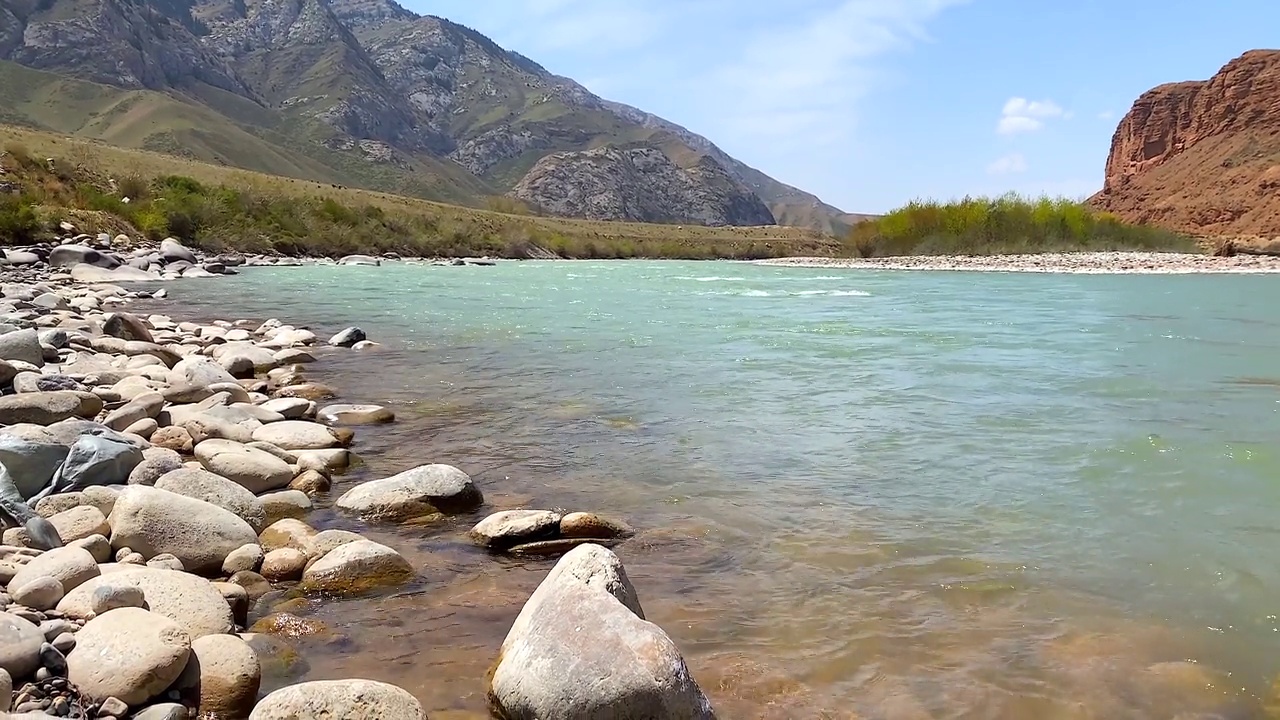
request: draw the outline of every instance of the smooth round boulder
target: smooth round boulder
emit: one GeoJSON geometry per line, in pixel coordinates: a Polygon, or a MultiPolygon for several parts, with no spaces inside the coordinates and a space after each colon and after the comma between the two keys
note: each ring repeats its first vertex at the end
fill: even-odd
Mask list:
{"type": "Polygon", "coordinates": [[[65,544],[97,535],[109,535],[110,528],[104,515],[98,508],[91,505],[82,505],[58,513],[48,518],[65,544]]]}
{"type": "Polygon", "coordinates": [[[308,556],[305,552],[292,548],[280,548],[266,554],[261,565],[260,574],[268,580],[274,582],[286,582],[300,580],[308,562],[308,556]]]}
{"type": "Polygon", "coordinates": [[[284,397],[266,401],[260,407],[266,410],[277,413],[286,419],[295,420],[306,417],[314,404],[310,401],[305,399],[284,397]]]}
{"type": "Polygon", "coordinates": [[[57,610],[72,618],[87,618],[93,611],[93,600],[96,590],[101,586],[118,587],[132,586],[141,590],[150,611],[175,620],[193,639],[211,634],[227,633],[233,629],[233,618],[228,604],[219,592],[207,580],[188,573],[140,566],[118,566],[103,575],[87,582],[68,593],[58,605],[57,610]]]}
{"type": "Polygon", "coordinates": [[[298,519],[303,518],[312,511],[313,505],[308,495],[300,490],[285,490],[266,494],[259,498],[264,509],[267,523],[273,523],[281,519],[291,518],[298,519]]]}
{"type": "Polygon", "coordinates": [[[624,522],[587,512],[576,512],[567,514],[560,520],[559,531],[561,536],[567,538],[614,539],[628,537],[634,534],[633,529],[624,522]]]}
{"type": "Polygon", "coordinates": [[[516,545],[554,537],[558,531],[561,518],[560,514],[550,511],[528,510],[513,510],[495,513],[482,520],[470,530],[469,535],[474,542],[486,548],[498,550],[507,549],[516,545]]]}
{"type": "Polygon", "coordinates": [[[483,496],[467,474],[452,466],[433,464],[415,468],[385,479],[369,481],[353,488],[338,499],[336,505],[339,509],[358,515],[365,520],[395,520],[442,513],[448,514],[472,511],[483,504],[483,496]]]}
{"type": "Polygon", "coordinates": [[[318,534],[316,530],[300,520],[287,518],[276,522],[266,528],[259,537],[259,541],[265,551],[269,551],[284,547],[289,547],[305,551],[314,537],[318,534]]]}
{"type": "Polygon", "coordinates": [[[222,572],[229,577],[241,571],[255,571],[262,565],[265,555],[261,546],[255,543],[245,545],[228,555],[223,564],[222,572]]]}
{"type": "Polygon", "coordinates": [[[147,558],[167,553],[176,557],[187,571],[198,574],[215,574],[219,572],[226,557],[237,548],[255,541],[258,535],[245,520],[228,510],[203,500],[148,486],[130,486],[120,493],[109,519],[112,546],[117,549],[127,547],[147,558]]]}
{"type": "Polygon", "coordinates": [[[36,671],[40,663],[40,650],[45,640],[44,635],[35,624],[9,613],[0,612],[0,669],[6,672],[13,678],[24,678],[36,671]]]}
{"type": "Polygon", "coordinates": [[[199,499],[218,506],[235,514],[248,523],[255,533],[261,532],[268,524],[268,514],[263,502],[245,487],[219,475],[203,470],[183,468],[169,472],[155,482],[156,488],[199,499]]]}
{"type": "Polygon", "coordinates": [[[145,608],[145,597],[141,588],[131,585],[115,585],[105,584],[95,587],[91,595],[89,607],[95,616],[120,608],[128,607],[145,608]]]}
{"type": "Polygon", "coordinates": [[[350,348],[357,343],[367,339],[367,334],[361,328],[352,326],[345,329],[336,334],[329,340],[329,344],[333,346],[350,348]]]}
{"type": "Polygon", "coordinates": [[[341,443],[332,431],[323,425],[306,421],[287,420],[262,426],[253,432],[253,441],[266,442],[286,450],[302,450],[337,448],[341,443]]]}
{"type": "Polygon", "coordinates": [[[312,560],[318,560],[333,550],[343,545],[366,540],[367,538],[350,531],[332,529],[319,532],[308,540],[305,550],[312,560]]]}
{"type": "Polygon", "coordinates": [[[150,441],[153,445],[173,450],[185,455],[190,455],[194,449],[194,441],[188,430],[181,426],[169,426],[160,428],[151,436],[150,441]]]}
{"type": "Polygon", "coordinates": [[[235,383],[237,379],[210,358],[202,356],[189,356],[173,367],[168,376],[169,383],[174,386],[192,385],[206,387],[225,382],[235,383]]]}
{"type": "Polygon", "coordinates": [[[286,487],[293,478],[293,473],[287,463],[265,451],[226,440],[206,440],[195,447],[195,457],[209,471],[240,484],[256,495],[286,487]]]}
{"type": "Polygon", "coordinates": [[[283,688],[268,695],[257,704],[249,716],[249,720],[318,720],[322,718],[341,718],[345,720],[426,720],[426,715],[420,703],[407,691],[389,684],[367,680],[353,679],[349,680],[305,682],[283,688]]]}
{"type": "Polygon", "coordinates": [[[57,579],[50,577],[41,577],[30,580],[10,593],[13,601],[19,604],[37,611],[43,611],[53,609],[62,598],[64,594],[63,586],[57,579]]]}
{"type": "Polygon", "coordinates": [[[199,717],[218,718],[247,718],[256,703],[262,676],[261,667],[255,652],[245,641],[234,635],[210,635],[195,640],[192,644],[192,655],[176,687],[196,706],[199,717]]]}
{"type": "Polygon", "coordinates": [[[76,634],[76,647],[67,659],[69,679],[85,697],[98,702],[114,697],[131,706],[138,706],[163,693],[183,672],[190,656],[192,640],[188,633],[174,621],[162,615],[138,608],[119,608],[92,619],[76,634]]]}
{"type": "Polygon", "coordinates": [[[299,473],[289,484],[290,489],[302,492],[310,496],[326,493],[331,489],[331,480],[324,474],[316,469],[306,469],[299,473]]]}
{"type": "Polygon", "coordinates": [[[414,569],[406,559],[393,549],[368,540],[362,540],[339,546],[311,565],[303,575],[303,589],[309,592],[317,592],[339,596],[356,595],[375,588],[402,585],[414,577],[414,569]]]}
{"type": "Polygon", "coordinates": [[[375,405],[335,404],[324,407],[318,411],[317,418],[328,425],[374,425],[394,422],[395,414],[386,407],[375,405]]]}
{"type": "Polygon", "coordinates": [[[47,551],[37,556],[21,567],[18,572],[8,584],[9,592],[13,593],[21,589],[23,585],[37,579],[46,577],[56,579],[62,586],[65,594],[100,575],[99,565],[89,551],[80,547],[68,546],[47,551]]]}

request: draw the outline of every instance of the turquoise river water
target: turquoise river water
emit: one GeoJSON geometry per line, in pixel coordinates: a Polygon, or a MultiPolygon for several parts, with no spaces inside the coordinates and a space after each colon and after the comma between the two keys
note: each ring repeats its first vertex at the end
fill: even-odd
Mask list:
{"type": "MultiPolygon", "coordinates": [[[[1107,276],[857,271],[673,262],[526,262],[487,267],[314,267],[247,270],[236,278],[185,282],[173,287],[175,316],[280,318],[327,333],[357,323],[385,347],[366,353],[324,351],[320,375],[348,400],[388,403],[401,418],[395,426],[360,431],[356,447],[368,464],[334,488],[433,461],[455,464],[473,475],[489,501],[484,511],[437,526],[370,529],[422,568],[411,587],[363,599],[304,607],[333,633],[296,640],[300,658],[269,669],[269,682],[356,675],[395,682],[417,694],[433,718],[484,718],[484,675],[519,608],[553,561],[493,558],[467,544],[463,532],[488,511],[521,507],[588,509],[624,517],[641,532],[618,548],[649,616],[673,636],[723,718],[1263,718],[1280,664],[1280,447],[1280,279],[1267,276],[1107,276]]],[[[362,528],[323,509],[313,519],[322,526],[362,528]]]]}

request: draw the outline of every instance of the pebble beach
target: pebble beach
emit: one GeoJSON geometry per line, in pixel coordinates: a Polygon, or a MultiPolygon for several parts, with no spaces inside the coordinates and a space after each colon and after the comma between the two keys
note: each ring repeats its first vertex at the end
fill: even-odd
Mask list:
{"type": "Polygon", "coordinates": [[[1099,274],[1180,274],[1203,273],[1280,273],[1280,257],[1248,255],[1221,257],[1199,254],[1131,252],[1087,252],[976,256],[920,256],[877,258],[839,258],[797,257],[755,261],[759,264],[775,266],[850,269],[949,271],[980,272],[1021,272],[1099,274]]]}
{"type": "MultiPolygon", "coordinates": [[[[276,264],[273,258],[203,257],[171,239],[157,246],[108,237],[76,236],[57,244],[8,251],[0,275],[0,582],[0,716],[155,720],[193,717],[222,719],[427,718],[421,703],[405,689],[369,678],[311,681],[262,693],[263,668],[289,652],[287,637],[306,628],[306,619],[256,606],[284,590],[323,602],[393,591],[420,572],[396,549],[351,530],[318,530],[306,521],[316,507],[331,507],[361,527],[476,513],[485,507],[484,492],[462,468],[435,462],[335,491],[336,480],[358,459],[360,428],[397,422],[392,409],[341,397],[341,389],[313,381],[308,372],[329,353],[367,353],[375,363],[379,345],[356,326],[322,338],[299,319],[227,318],[196,324],[168,314],[131,314],[130,304],[167,297],[169,280],[211,282],[248,264],[276,264]]],[[[471,543],[494,555],[559,559],[525,605],[495,657],[487,686],[491,711],[502,717],[594,717],[625,712],[637,717],[714,718],[714,711],[670,637],[645,619],[639,596],[611,548],[634,534],[626,521],[595,512],[528,508],[491,513],[466,533],[471,543]]],[[[378,265],[381,259],[352,255],[343,264],[378,265]]]]}

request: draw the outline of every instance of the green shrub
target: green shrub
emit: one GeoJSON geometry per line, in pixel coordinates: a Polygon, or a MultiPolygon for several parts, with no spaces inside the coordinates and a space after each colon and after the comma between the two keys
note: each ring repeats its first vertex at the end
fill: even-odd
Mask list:
{"type": "Polygon", "coordinates": [[[40,233],[41,228],[39,219],[32,204],[28,198],[9,195],[0,195],[0,244],[20,244],[34,241],[40,233]]]}
{"type": "Polygon", "coordinates": [[[132,214],[132,223],[138,230],[155,242],[163,239],[171,234],[169,219],[164,213],[154,207],[148,207],[132,214]]]}
{"type": "Polygon", "coordinates": [[[1040,198],[1033,200],[1010,194],[995,198],[967,198],[946,204],[929,201],[914,201],[877,219],[861,222],[853,227],[844,243],[845,254],[862,258],[933,254],[972,255],[1101,250],[1158,250],[1195,251],[1194,242],[1185,236],[1151,227],[1124,224],[1112,215],[1094,212],[1084,203],[1066,199],[1040,198]]]}

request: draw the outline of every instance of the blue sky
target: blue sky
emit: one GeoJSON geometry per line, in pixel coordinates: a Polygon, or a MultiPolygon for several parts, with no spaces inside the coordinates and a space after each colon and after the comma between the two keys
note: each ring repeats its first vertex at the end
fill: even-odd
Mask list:
{"type": "Polygon", "coordinates": [[[1280,5],[1274,0],[1233,0],[1228,4],[1181,0],[790,0],[766,3],[755,0],[407,0],[406,7],[458,21],[607,97],[650,111],[707,136],[737,158],[849,211],[882,212],[916,197],[946,198],[1008,191],[1084,196],[1101,188],[1103,167],[1115,125],[1140,93],[1160,83],[1208,77],[1245,50],[1273,46],[1280,5]]]}

